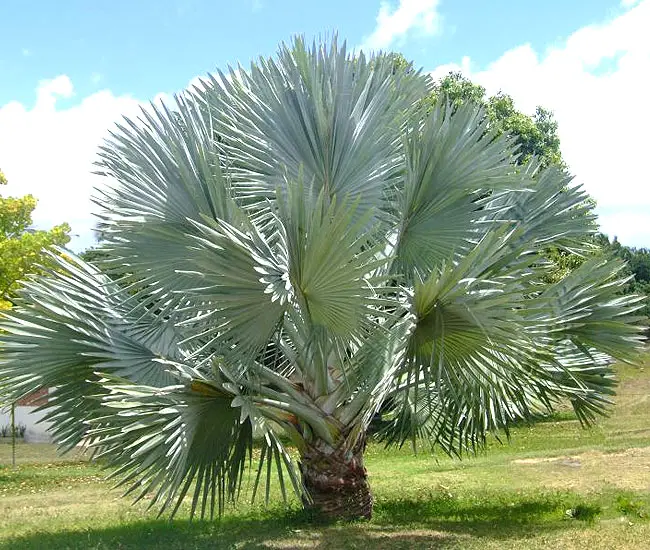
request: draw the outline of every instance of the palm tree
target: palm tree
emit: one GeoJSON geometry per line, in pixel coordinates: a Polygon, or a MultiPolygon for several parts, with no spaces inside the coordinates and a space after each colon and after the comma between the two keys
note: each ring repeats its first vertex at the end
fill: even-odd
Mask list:
{"type": "Polygon", "coordinates": [[[260,470],[251,476],[256,490],[274,483],[296,490],[307,507],[328,518],[370,517],[373,499],[362,459],[370,423],[380,410],[384,421],[377,438],[391,444],[425,440],[457,456],[481,446],[486,434],[550,409],[561,400],[569,400],[584,424],[605,410],[614,389],[612,357],[632,360],[640,338],[634,320],[639,298],[620,296],[622,264],[596,255],[555,284],[547,282],[547,247],[585,253],[595,226],[587,197],[560,169],[513,165],[512,144],[495,135],[480,109],[469,104],[451,110],[442,103],[428,113],[419,102],[432,86],[426,75],[396,69],[391,56],[350,55],[334,41],[309,48],[299,39],[272,58],[207,78],[202,85],[178,96],[173,109],[165,105],[146,107],[138,120],[125,120],[101,149],[99,169],[107,184],[98,193],[101,270],[66,251],[54,272],[26,283],[18,304],[2,323],[1,397],[11,402],[41,386],[56,387],[47,406],[55,438],[63,450],[88,440],[138,499],[151,494],[151,505],[174,513],[190,491],[192,514],[211,515],[237,497],[251,457],[260,470]]]}

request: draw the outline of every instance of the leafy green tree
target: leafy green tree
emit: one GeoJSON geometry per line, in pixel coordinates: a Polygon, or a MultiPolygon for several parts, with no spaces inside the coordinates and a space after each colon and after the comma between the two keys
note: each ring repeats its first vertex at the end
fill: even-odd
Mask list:
{"type": "Polygon", "coordinates": [[[612,299],[622,283],[623,262],[594,257],[556,283],[546,282],[542,254],[550,244],[562,250],[584,246],[593,228],[584,197],[561,169],[529,163],[513,171],[510,143],[472,102],[451,111],[437,104],[427,111],[420,102],[431,82],[417,72],[396,70],[392,56],[353,59],[334,43],[307,48],[299,38],[292,46],[282,46],[277,57],[252,64],[250,72],[210,78],[206,90],[179,95],[174,113],[151,106],[137,123],[123,125],[101,152],[107,188],[101,208],[102,268],[119,282],[77,257],[59,259],[60,271],[33,281],[3,325],[0,392],[14,399],[42,385],[56,387],[49,414],[57,442],[66,450],[87,437],[139,499],[152,494],[151,505],[174,512],[192,490],[191,511],[211,515],[236,498],[256,437],[260,448],[255,488],[268,488],[273,478],[300,493],[306,506],[327,518],[370,517],[372,497],[363,458],[369,424],[380,409],[386,416],[379,438],[389,444],[426,441],[458,456],[481,447],[487,433],[552,408],[561,399],[569,399],[585,424],[604,411],[615,387],[611,358],[632,359],[641,340],[634,322],[638,298],[612,299]],[[290,438],[300,458],[295,462],[282,436],[290,438]]]}
{"type": "MultiPolygon", "coordinates": [[[[47,257],[43,255],[42,250],[55,245],[63,247],[69,240],[69,225],[64,223],[49,230],[31,230],[32,220],[31,215],[36,206],[36,199],[30,195],[22,197],[0,197],[0,309],[10,309],[12,299],[20,285],[20,281],[25,279],[31,273],[42,273],[42,267],[52,266],[52,262],[47,257]]],[[[5,185],[7,181],[4,175],[0,170],[0,185],[5,185]]]]}
{"type": "Polygon", "coordinates": [[[497,136],[503,134],[512,138],[517,146],[517,164],[527,164],[534,154],[543,166],[555,165],[564,166],[561,155],[557,124],[551,112],[539,106],[532,117],[516,110],[512,97],[502,92],[488,98],[483,87],[470,81],[460,73],[452,72],[434,84],[432,91],[424,101],[433,106],[442,98],[456,108],[461,105],[472,103],[483,107],[494,132],[497,136]]]}
{"type": "Polygon", "coordinates": [[[625,261],[627,265],[625,271],[631,278],[622,290],[623,294],[635,294],[646,296],[644,307],[641,311],[645,318],[645,324],[650,327],[650,250],[646,248],[637,248],[624,246],[615,237],[611,241],[606,235],[598,234],[595,239],[602,253],[611,255],[625,261]]]}
{"type": "Polygon", "coordinates": [[[445,101],[449,102],[455,107],[471,103],[484,106],[488,103],[485,94],[485,88],[472,82],[468,79],[458,72],[451,72],[438,81],[434,83],[433,89],[426,99],[429,102],[433,105],[437,103],[441,98],[445,101]]]}
{"type": "MultiPolygon", "coordinates": [[[[424,100],[427,105],[435,105],[440,101],[451,104],[453,109],[469,103],[483,107],[494,136],[505,135],[515,143],[516,153],[513,157],[516,164],[525,166],[534,155],[543,167],[556,166],[567,169],[561,155],[558,125],[551,112],[539,106],[532,117],[517,110],[511,97],[502,92],[488,98],[483,87],[471,81],[458,72],[451,72],[435,83],[432,91],[424,100]]],[[[546,276],[547,282],[557,282],[584,262],[587,254],[597,253],[596,247],[587,250],[571,251],[555,247],[548,247],[544,256],[551,266],[546,276]]],[[[594,208],[595,202],[588,197],[588,205],[594,208]]],[[[581,209],[582,212],[589,212],[589,209],[581,209]]]]}

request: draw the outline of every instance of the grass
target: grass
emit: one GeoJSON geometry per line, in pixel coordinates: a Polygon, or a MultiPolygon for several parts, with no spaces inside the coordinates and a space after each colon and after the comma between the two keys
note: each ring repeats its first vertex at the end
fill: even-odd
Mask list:
{"type": "Polygon", "coordinates": [[[241,548],[387,548],[502,549],[583,548],[598,549],[641,548],[650,537],[650,362],[643,368],[619,367],[621,384],[613,414],[588,431],[582,430],[572,416],[564,411],[536,425],[515,427],[509,446],[491,439],[486,453],[461,462],[424,452],[414,455],[410,449],[387,450],[377,445],[368,446],[367,464],[376,499],[373,521],[325,526],[313,523],[292,501],[287,506],[274,497],[268,508],[243,502],[238,509],[228,509],[221,521],[189,523],[185,511],[174,521],[158,519],[142,505],[130,506],[104,479],[104,471],[80,454],[59,458],[50,445],[18,445],[18,468],[10,468],[10,445],[0,444],[0,548],[96,549],[162,548],[166,549],[241,548]]]}

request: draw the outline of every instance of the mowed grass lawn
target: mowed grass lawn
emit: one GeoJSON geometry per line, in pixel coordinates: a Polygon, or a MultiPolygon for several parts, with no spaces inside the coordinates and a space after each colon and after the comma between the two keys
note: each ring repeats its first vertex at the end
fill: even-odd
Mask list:
{"type": "Polygon", "coordinates": [[[164,549],[293,548],[360,548],[559,549],[583,549],[650,548],[650,356],[643,367],[619,367],[621,383],[613,414],[585,432],[567,411],[533,427],[523,426],[513,430],[511,444],[503,445],[491,440],[487,453],[461,461],[423,452],[416,456],[408,449],[386,451],[380,445],[369,445],[367,463],[376,498],[375,515],[372,521],[327,526],[310,523],[294,501],[285,506],[275,493],[268,507],[243,500],[237,510],[228,509],[221,521],[189,522],[185,509],[176,520],[156,519],[155,512],[146,512],[146,503],[133,506],[104,480],[105,473],[98,465],[87,462],[82,455],[59,457],[51,445],[19,445],[17,469],[10,468],[11,446],[0,443],[0,548],[97,549],[155,548],[164,549]]]}

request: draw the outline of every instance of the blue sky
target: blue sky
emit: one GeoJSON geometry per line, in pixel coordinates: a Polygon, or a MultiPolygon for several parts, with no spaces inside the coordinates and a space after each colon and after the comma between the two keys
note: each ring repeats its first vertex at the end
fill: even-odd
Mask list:
{"type": "MultiPolygon", "coordinates": [[[[336,30],[352,46],[360,45],[374,30],[380,3],[374,0],[313,2],[272,0],[211,1],[205,0],[119,0],[100,2],[84,0],[40,1],[33,2],[4,2],[0,8],[3,36],[0,52],[0,68],[3,83],[0,89],[0,105],[14,99],[26,103],[35,101],[35,85],[41,80],[66,74],[75,82],[77,99],[107,86],[116,94],[130,94],[141,99],[151,97],[162,91],[173,92],[184,87],[195,76],[230,63],[247,63],[257,55],[273,55],[278,43],[298,33],[311,37],[336,30]]],[[[470,55],[478,67],[485,66],[505,51],[528,41],[537,50],[561,40],[574,30],[622,11],[618,3],[610,0],[523,2],[519,0],[457,0],[439,3],[440,31],[433,36],[420,32],[388,46],[402,52],[418,66],[431,70],[437,66],[470,55]]]]}
{"type": "Polygon", "coordinates": [[[2,38],[0,49],[0,165],[10,179],[9,193],[34,193],[41,200],[34,220],[41,226],[71,220],[77,249],[91,243],[90,190],[96,182],[88,174],[97,144],[120,114],[132,112],[138,102],[166,96],[187,86],[194,77],[230,63],[248,64],[253,57],[273,54],[278,43],[299,32],[309,38],[336,31],[350,46],[399,50],[425,70],[439,76],[452,69],[461,70],[493,93],[501,89],[511,94],[520,108],[530,113],[538,103],[553,109],[558,119],[564,153],[577,179],[597,199],[604,229],[629,244],[650,246],[650,189],[647,172],[633,166],[620,170],[621,160],[643,158],[649,141],[638,129],[640,121],[649,124],[647,110],[639,112],[634,100],[645,101],[642,92],[650,66],[650,0],[587,0],[531,2],[510,0],[356,0],[319,2],[244,0],[236,2],[196,0],[30,1],[7,0],[1,3],[2,38]],[[625,99],[614,111],[608,107],[618,96],[625,99]],[[632,148],[621,145],[632,140],[632,148]]]}

